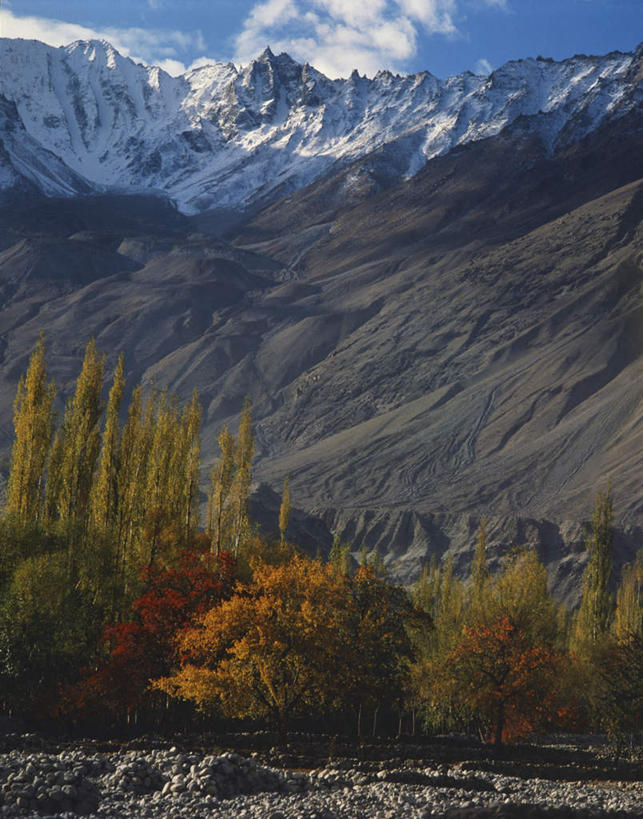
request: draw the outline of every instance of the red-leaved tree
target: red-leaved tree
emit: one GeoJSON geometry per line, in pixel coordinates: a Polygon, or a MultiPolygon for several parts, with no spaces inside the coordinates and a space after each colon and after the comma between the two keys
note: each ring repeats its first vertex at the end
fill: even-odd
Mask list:
{"type": "Polygon", "coordinates": [[[555,683],[559,659],[550,646],[536,643],[526,631],[516,626],[507,615],[492,623],[465,628],[463,635],[451,658],[460,688],[459,693],[468,709],[492,730],[495,744],[499,744],[506,738],[518,738],[529,733],[555,713],[555,683]]]}
{"type": "Polygon", "coordinates": [[[215,556],[206,549],[196,546],[183,550],[175,569],[143,569],[143,584],[146,590],[133,604],[133,617],[131,621],[107,626],[101,638],[102,657],[80,683],[64,693],[64,710],[75,712],[106,710],[114,714],[128,714],[144,705],[152,695],[149,690],[149,680],[168,674],[176,658],[176,635],[199,617],[231,594],[235,578],[235,560],[227,551],[215,556]]]}

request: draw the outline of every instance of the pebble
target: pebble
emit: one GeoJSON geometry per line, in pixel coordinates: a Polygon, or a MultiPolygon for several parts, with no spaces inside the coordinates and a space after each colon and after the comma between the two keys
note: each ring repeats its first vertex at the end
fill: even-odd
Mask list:
{"type": "Polygon", "coordinates": [[[550,819],[557,815],[590,819],[606,816],[621,819],[640,817],[643,791],[642,783],[557,782],[540,779],[524,779],[486,772],[474,772],[439,765],[416,768],[383,764],[378,771],[367,765],[294,772],[260,765],[255,760],[232,752],[222,754],[184,753],[175,749],[102,753],[73,749],[57,753],[14,751],[0,754],[0,817],[95,817],[99,819],[135,819],[217,817],[235,819],[356,819],[378,817],[421,819],[440,815],[457,819],[497,819],[521,816],[525,819],[550,819]]]}

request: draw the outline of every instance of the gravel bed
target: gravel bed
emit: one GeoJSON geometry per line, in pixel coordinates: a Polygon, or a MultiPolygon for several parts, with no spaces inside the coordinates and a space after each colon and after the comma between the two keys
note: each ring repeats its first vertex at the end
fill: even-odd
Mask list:
{"type": "Polygon", "coordinates": [[[110,754],[70,748],[59,753],[15,750],[0,754],[0,816],[131,817],[190,817],[230,817],[236,819],[338,819],[342,817],[388,818],[445,816],[454,819],[576,817],[641,817],[643,804],[642,782],[563,782],[511,776],[441,764],[418,767],[398,763],[364,764],[354,760],[311,771],[282,770],[260,764],[256,759],[231,752],[216,755],[172,749],[128,750],[110,754]]]}

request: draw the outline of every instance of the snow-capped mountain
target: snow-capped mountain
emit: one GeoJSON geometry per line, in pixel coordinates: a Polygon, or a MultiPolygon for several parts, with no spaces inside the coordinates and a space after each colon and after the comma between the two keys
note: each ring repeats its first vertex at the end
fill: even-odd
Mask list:
{"type": "Polygon", "coordinates": [[[381,71],[372,80],[353,73],[348,79],[330,80],[308,64],[300,65],[285,54],[275,56],[269,49],[242,70],[229,63],[204,66],[177,78],[124,57],[106,42],[88,41],[56,49],[35,41],[0,39],[0,190],[35,189],[49,195],[71,195],[96,191],[159,191],[171,196],[186,213],[218,207],[237,208],[267,202],[318,179],[336,163],[355,160],[393,142],[398,174],[410,178],[431,158],[449,152],[453,147],[494,135],[518,120],[541,138],[549,149],[580,139],[607,118],[619,117],[641,102],[642,48],[633,53],[612,53],[602,57],[577,56],[561,62],[529,59],[507,63],[487,77],[466,73],[443,81],[426,72],[404,77],[381,71]]]}

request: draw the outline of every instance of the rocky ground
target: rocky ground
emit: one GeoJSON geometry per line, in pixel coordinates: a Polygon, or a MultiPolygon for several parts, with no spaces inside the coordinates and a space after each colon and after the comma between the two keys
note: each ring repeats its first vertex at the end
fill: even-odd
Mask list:
{"type": "Polygon", "coordinates": [[[86,742],[55,745],[28,735],[5,737],[4,752],[0,754],[0,813],[4,816],[181,817],[234,817],[240,819],[332,819],[342,817],[419,817],[439,816],[482,819],[486,817],[633,817],[642,815],[643,786],[637,761],[614,758],[601,749],[566,745],[521,746],[495,754],[486,746],[470,744],[384,745],[362,748],[351,758],[338,756],[322,761],[318,753],[301,754],[295,747],[285,753],[272,749],[242,753],[188,744],[179,748],[165,743],[138,743],[122,746],[86,742]]]}

